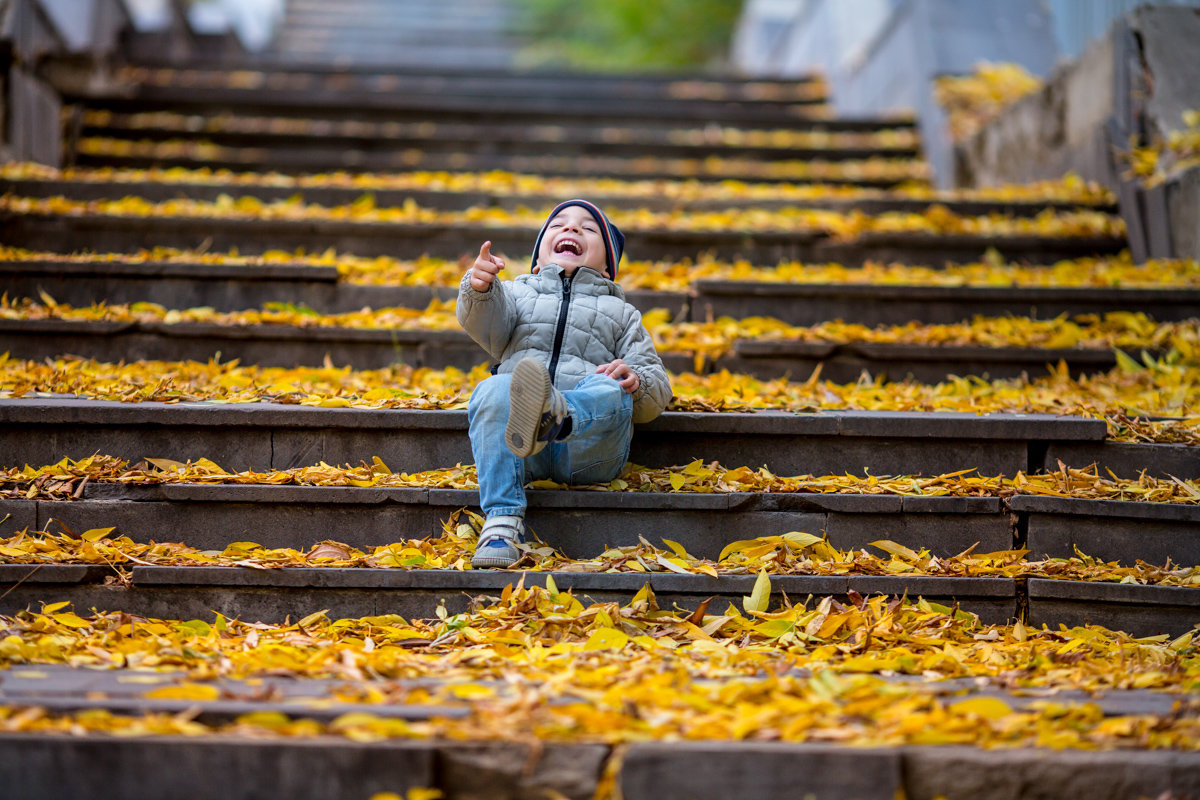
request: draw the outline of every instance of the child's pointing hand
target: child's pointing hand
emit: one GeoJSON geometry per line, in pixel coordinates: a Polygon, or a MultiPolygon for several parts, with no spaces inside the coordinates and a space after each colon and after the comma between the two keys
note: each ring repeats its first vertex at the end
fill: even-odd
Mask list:
{"type": "Polygon", "coordinates": [[[599,365],[596,370],[597,374],[603,373],[617,380],[623,391],[630,393],[636,392],[640,385],[640,379],[637,373],[620,358],[606,364],[599,365]]]}
{"type": "Polygon", "coordinates": [[[499,271],[505,268],[505,264],[503,259],[490,253],[491,241],[486,241],[481,247],[479,255],[476,259],[472,268],[470,280],[471,287],[479,292],[488,292],[499,271]]]}

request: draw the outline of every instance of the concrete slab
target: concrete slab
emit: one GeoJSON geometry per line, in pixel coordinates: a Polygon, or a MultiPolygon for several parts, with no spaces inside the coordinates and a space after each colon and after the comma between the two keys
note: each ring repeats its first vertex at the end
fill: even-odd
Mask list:
{"type": "Polygon", "coordinates": [[[6,537],[11,536],[22,530],[37,528],[36,502],[31,500],[0,500],[0,536],[6,537]]]}
{"type": "Polygon", "coordinates": [[[947,262],[970,263],[983,259],[988,250],[997,250],[1008,260],[1040,264],[1083,257],[1115,254],[1128,245],[1123,237],[1087,237],[1053,238],[1025,236],[972,236],[875,233],[864,233],[849,242],[823,241],[816,249],[815,258],[819,263],[834,262],[850,266],[858,266],[868,261],[925,265],[935,265],[947,262]]]}
{"type": "Polygon", "coordinates": [[[132,739],[0,733],[0,744],[10,756],[0,761],[0,779],[14,797],[83,797],[144,800],[173,796],[216,800],[227,798],[232,787],[299,798],[325,798],[341,796],[349,785],[366,797],[386,791],[402,793],[436,784],[436,749],[432,743],[396,740],[372,743],[351,742],[339,737],[269,741],[244,738],[142,737],[132,739]]]}
{"type": "MultiPolygon", "coordinates": [[[[249,621],[277,622],[327,609],[332,617],[356,617],[394,613],[410,618],[431,618],[440,604],[453,614],[466,610],[476,595],[498,596],[504,587],[524,577],[525,585],[545,585],[547,574],[486,570],[482,571],[354,569],[295,569],[256,570],[232,567],[133,567],[131,586],[103,586],[95,583],[51,587],[29,581],[14,587],[0,599],[0,613],[11,613],[46,602],[69,600],[76,609],[118,610],[158,618],[209,618],[215,612],[249,621]]],[[[864,596],[878,594],[915,597],[976,612],[987,622],[1000,623],[1013,619],[1018,608],[1015,583],[1007,579],[789,575],[772,577],[773,602],[831,595],[845,599],[851,589],[864,596]]],[[[585,602],[627,602],[649,582],[663,608],[693,609],[709,597],[737,604],[753,590],[756,575],[712,577],[669,573],[551,573],[559,590],[570,590],[585,602]]]]}
{"type": "MultiPolygon", "coordinates": [[[[415,471],[471,462],[464,411],[333,409],[277,404],[133,403],[50,398],[0,400],[0,463],[53,463],[65,456],[80,458],[99,452],[135,460],[146,457],[210,458],[229,470],[285,468],[317,463],[354,464],[378,455],[395,470],[415,471]]],[[[730,466],[769,466],[777,475],[859,473],[868,468],[875,474],[940,474],[974,466],[983,474],[1011,474],[1030,468],[1030,448],[1044,442],[1101,441],[1105,430],[1103,421],[1047,415],[984,415],[901,412],[848,412],[794,413],[768,412],[723,414],[670,412],[637,429],[629,460],[649,466],[679,465],[700,457],[730,466]]],[[[1144,463],[1140,453],[1159,454],[1159,449],[1122,451],[1126,464],[1144,463]]]]}
{"type": "Polygon", "coordinates": [[[1180,258],[1200,259],[1200,165],[1185,171],[1171,179],[1166,186],[1167,203],[1175,255],[1180,258]]]}
{"type": "Polygon", "coordinates": [[[1048,320],[1063,314],[1073,315],[1123,310],[1140,311],[1160,320],[1186,319],[1200,314],[1200,291],[1179,289],[1163,290],[1111,289],[1082,288],[1074,289],[955,287],[830,284],[787,284],[702,280],[695,282],[694,319],[702,319],[707,314],[737,318],[759,315],[774,317],[794,325],[812,325],[835,318],[867,325],[901,325],[916,319],[929,324],[950,324],[977,316],[1025,316],[1048,320]]]}
{"type": "MultiPolygon", "coordinates": [[[[195,113],[221,109],[252,115],[273,114],[311,116],[314,109],[321,109],[323,118],[340,118],[445,121],[480,121],[498,119],[511,123],[555,123],[565,118],[601,125],[716,123],[744,127],[797,125],[808,117],[804,105],[791,103],[778,107],[706,100],[682,101],[659,98],[631,98],[607,99],[577,94],[562,97],[516,94],[511,96],[436,94],[409,96],[401,92],[358,92],[326,87],[300,89],[284,88],[264,90],[142,85],[120,96],[95,94],[85,98],[89,107],[119,111],[156,109],[195,113]]],[[[892,127],[877,118],[857,121],[875,127],[892,127]]],[[[838,124],[822,119],[811,119],[810,125],[825,127],[838,124]]],[[[839,125],[853,125],[856,120],[844,120],[839,125]]]]}
{"type": "Polygon", "coordinates": [[[1069,558],[1080,552],[1099,559],[1132,565],[1139,561],[1161,566],[1169,562],[1175,566],[1190,566],[1200,564],[1200,521],[1178,522],[1161,519],[1143,519],[1108,516],[1085,516],[1030,513],[1028,517],[1027,546],[1036,557],[1069,558]]]}
{"type": "Polygon", "coordinates": [[[1200,619],[1200,589],[1094,582],[1062,581],[1030,578],[1028,582],[1029,609],[1028,621],[1037,627],[1046,624],[1054,628],[1061,624],[1069,626],[1092,624],[1126,631],[1136,636],[1166,634],[1177,636],[1191,629],[1200,619]]]}
{"type": "Polygon", "coordinates": [[[1090,797],[1133,798],[1162,796],[1185,797],[1200,794],[1200,760],[1192,753],[1161,751],[1156,752],[1125,750],[1102,752],[1038,749],[983,750],[978,748],[953,747],[903,748],[904,796],[912,800],[932,800],[939,797],[967,797],[991,800],[1044,797],[1090,797]]]}
{"type": "Polygon", "coordinates": [[[984,553],[1010,549],[1014,546],[1010,520],[1007,515],[912,513],[900,513],[887,515],[830,513],[826,529],[830,543],[842,549],[862,549],[874,541],[887,539],[915,549],[927,549],[939,558],[957,555],[976,544],[976,552],[984,553]]]}
{"type": "Polygon", "coordinates": [[[900,794],[903,782],[900,752],[895,749],[867,748],[848,749],[832,745],[798,745],[771,743],[717,742],[659,743],[638,743],[627,749],[619,780],[620,790],[625,800],[727,800],[735,795],[740,800],[774,800],[781,797],[840,797],[864,800],[891,800],[900,794]]]}
{"type": "MultiPolygon", "coordinates": [[[[675,540],[697,557],[715,559],[729,541],[799,531],[825,535],[838,549],[859,549],[876,540],[887,539],[943,557],[954,555],[976,543],[982,553],[1013,547],[1009,516],[1001,512],[998,498],[905,498],[883,495],[629,493],[565,490],[528,490],[530,530],[542,540],[572,558],[592,558],[608,547],[637,545],[642,538],[661,548],[665,539],[675,540]],[[925,500],[915,510],[902,511],[902,500],[925,500]]],[[[348,487],[202,485],[191,484],[137,485],[89,484],[80,501],[39,501],[32,529],[61,526],[78,531],[105,525],[136,541],[162,541],[164,536],[200,549],[222,549],[232,541],[253,541],[264,546],[306,550],[318,541],[333,539],[362,549],[407,538],[426,538],[440,533],[442,521],[458,508],[478,508],[478,494],[475,490],[367,489],[348,487]]]]}
{"type": "Polygon", "coordinates": [[[1165,565],[1169,559],[1173,564],[1181,566],[1200,564],[1200,507],[1180,504],[1121,501],[1079,500],[1049,497],[1018,496],[1008,499],[1009,508],[1026,516],[1027,546],[1036,557],[1071,557],[1078,551],[1107,561],[1113,560],[1132,565],[1140,560],[1154,565],[1165,565]]]}
{"type": "Polygon", "coordinates": [[[1100,443],[1078,442],[1054,442],[1048,446],[1043,457],[1030,464],[1031,469],[1054,471],[1060,462],[1077,467],[1097,466],[1101,475],[1110,470],[1120,478],[1135,479],[1144,471],[1150,475],[1161,478],[1172,476],[1188,480],[1200,479],[1200,457],[1196,447],[1186,445],[1109,442],[1100,443]]]}
{"type": "Polygon", "coordinates": [[[611,749],[603,744],[569,745],[553,743],[477,742],[447,742],[439,744],[437,751],[437,785],[450,797],[475,798],[509,798],[562,797],[571,800],[592,800],[611,749]]]}

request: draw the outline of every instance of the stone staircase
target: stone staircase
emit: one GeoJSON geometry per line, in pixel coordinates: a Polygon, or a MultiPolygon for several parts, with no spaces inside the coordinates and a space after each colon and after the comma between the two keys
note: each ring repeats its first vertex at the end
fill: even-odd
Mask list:
{"type": "MultiPolygon", "coordinates": [[[[545,208],[560,198],[554,192],[390,188],[381,173],[394,170],[517,170],[582,182],[601,177],[657,182],[646,197],[616,185],[589,197],[616,211],[754,213],[794,207],[871,215],[924,211],[931,202],[897,191],[842,197],[837,190],[912,188],[924,175],[910,120],[830,118],[819,81],[577,76],[503,72],[511,53],[497,36],[463,69],[444,3],[320,2],[292,2],[279,47],[313,60],[354,59],[352,71],[280,64],[274,71],[131,69],[123,89],[74,95],[68,145],[78,168],[159,171],[4,178],[3,190],[22,197],[92,202],[133,195],[154,203],[259,199],[348,207],[370,189],[374,208],[416,206],[478,216],[436,222],[139,213],[92,208],[5,210],[0,227],[5,245],[58,253],[54,259],[0,263],[10,294],[79,305],[147,301],[178,309],[204,305],[230,310],[283,301],[326,312],[385,306],[424,307],[453,287],[350,286],[330,267],[270,264],[230,265],[133,258],[139,248],[168,247],[260,254],[279,249],[405,258],[464,256],[486,238],[519,265],[538,224],[497,223],[486,214],[545,208]],[[734,180],[762,188],[786,182],[824,186],[805,201],[673,199],[670,185],[715,186],[734,180]],[[251,170],[259,181],[212,172],[162,179],[174,167],[251,170]],[[779,130],[812,135],[808,145],[763,145],[779,130]],[[819,146],[824,135],[863,134],[862,146],[819,146]],[[367,30],[357,20],[382,4],[395,15],[367,30]],[[334,170],[349,177],[298,184],[295,177],[334,170]],[[83,251],[127,256],[69,258],[83,251]]],[[[714,559],[730,541],[793,531],[823,533],[840,550],[885,539],[938,556],[1026,548],[1040,556],[1071,558],[1077,549],[1105,561],[1200,564],[1197,506],[1055,497],[917,497],[875,494],[595,492],[575,488],[530,491],[532,529],[570,559],[592,559],[607,548],[675,540],[693,555],[714,559]]],[[[704,461],[795,474],[938,475],[976,468],[983,475],[1051,472],[1094,463],[1122,477],[1200,478],[1200,460],[1188,445],[1113,442],[1103,421],[1065,415],[843,411],[739,413],[671,411],[637,431],[631,461],[654,468],[704,461]]],[[[601,744],[545,744],[524,773],[525,743],[432,742],[313,742],[118,740],[0,734],[17,767],[1,768],[26,794],[73,791],[85,775],[124,797],[151,797],[169,789],[205,797],[205,775],[215,769],[247,790],[312,797],[437,785],[451,797],[591,796],[610,750],[601,744]],[[137,783],[138,764],[170,761],[173,774],[137,783]]],[[[603,602],[629,603],[648,583],[663,608],[735,603],[754,592],[756,575],[474,571],[329,567],[260,569],[134,564],[115,582],[110,567],[85,564],[0,565],[0,611],[8,615],[50,600],[141,617],[285,622],[326,610],[332,618],[465,613],[476,596],[497,596],[519,579],[603,602]]],[[[126,459],[211,459],[230,472],[381,460],[397,474],[469,463],[465,411],[327,408],[274,403],[114,402],[36,392],[0,401],[0,466],[38,465],[100,453],[126,459]]],[[[1038,797],[1095,792],[1148,796],[1200,787],[1200,765],[1191,754],[1134,750],[1105,755],[922,747],[851,749],[836,745],[650,742],[627,749],[618,780],[626,798],[771,797],[803,790],[824,797],[1034,796],[1005,777],[1040,767],[1038,797]]],[[[361,548],[436,535],[449,515],[478,501],[473,489],[202,484],[131,485],[83,481],[66,498],[32,495],[0,498],[0,536],[58,525],[75,532],[109,526],[135,541],[180,541],[206,551],[245,541],[302,551],[330,539],[361,548]]],[[[256,364],[471,367],[484,357],[461,333],[47,319],[0,321],[4,349],[14,358],[50,358],[66,353],[105,360],[238,358],[256,364]]],[[[1200,307],[1197,290],[770,287],[714,281],[677,293],[630,290],[640,308],[669,307],[680,321],[767,313],[807,325],[840,316],[872,325],[967,318],[978,309],[1016,314],[1148,309],[1157,319],[1192,318],[1200,307]]],[[[1185,634],[1196,623],[1200,602],[1192,588],[1026,578],[847,574],[772,576],[771,598],[917,596],[1000,624],[1021,618],[1028,627],[1099,624],[1140,636],[1185,634]]],[[[707,253],[767,266],[786,259],[859,265],[871,260],[942,264],[986,257],[990,249],[1030,263],[1117,253],[1120,235],[1067,236],[869,232],[849,239],[806,228],[708,226],[692,229],[628,223],[627,258],[678,260],[707,253]]],[[[274,695],[227,680],[220,702],[150,701],[80,670],[62,669],[38,681],[4,674],[0,706],[41,702],[51,709],[189,713],[211,724],[251,711],[334,718],[357,711],[421,719],[467,715],[468,705],[367,705],[343,700],[316,711],[297,698],[326,696],[328,685],[295,680],[274,695]]],[[[938,380],[953,374],[1027,373],[1064,358],[1076,374],[1107,371],[1112,354],[1013,348],[802,348],[768,341],[703,367],[804,380],[817,366],[853,380],[863,368],[938,380]]],[[[1113,208],[1063,201],[940,199],[949,214],[1035,216],[1048,208],[1110,214],[1113,208]]],[[[1105,713],[1165,713],[1163,695],[1114,692],[1101,700],[1105,713]]],[[[457,0],[454,19],[501,18],[501,3],[457,0]]],[[[673,370],[691,369],[691,356],[666,354],[673,370]]]]}
{"type": "Polygon", "coordinates": [[[498,69],[512,66],[521,43],[515,11],[507,0],[452,0],[443,3],[432,0],[348,0],[332,4],[319,0],[290,0],[280,29],[263,59],[283,65],[299,63],[386,68],[417,67],[434,70],[465,65],[498,69]]]}

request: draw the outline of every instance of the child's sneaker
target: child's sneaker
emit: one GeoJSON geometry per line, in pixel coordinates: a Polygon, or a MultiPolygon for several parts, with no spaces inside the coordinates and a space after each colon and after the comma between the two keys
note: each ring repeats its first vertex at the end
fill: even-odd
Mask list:
{"type": "Polygon", "coordinates": [[[502,516],[487,517],[482,528],[471,564],[474,568],[509,567],[518,562],[522,556],[522,552],[516,545],[526,543],[523,519],[517,516],[502,516]]]}
{"type": "Polygon", "coordinates": [[[505,437],[506,444],[515,455],[522,458],[538,453],[550,442],[554,440],[562,429],[569,412],[565,396],[553,387],[547,367],[537,358],[530,357],[518,362],[512,374],[510,389],[510,408],[505,437]]]}

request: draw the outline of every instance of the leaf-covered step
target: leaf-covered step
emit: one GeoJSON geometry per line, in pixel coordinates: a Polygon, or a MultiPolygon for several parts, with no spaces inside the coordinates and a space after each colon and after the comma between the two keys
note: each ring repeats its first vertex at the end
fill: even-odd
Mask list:
{"type": "MultiPolygon", "coordinates": [[[[166,567],[132,566],[129,586],[85,583],[82,570],[77,584],[56,583],[50,592],[29,566],[0,565],[0,584],[9,582],[12,591],[0,601],[0,613],[14,613],[40,600],[70,601],[77,608],[117,609],[140,616],[197,618],[217,612],[226,617],[274,623],[326,610],[332,618],[397,614],[406,618],[432,618],[440,604],[451,614],[465,612],[473,595],[498,595],[522,576],[508,571],[489,571],[299,568],[264,570],[229,567],[166,567]]],[[[774,576],[769,583],[776,603],[785,591],[789,597],[834,596],[845,599],[852,590],[865,597],[879,594],[918,597],[946,606],[956,605],[993,623],[1009,622],[1018,613],[1016,581],[1002,578],[943,578],[888,576],[797,576],[774,576]]],[[[720,609],[751,595],[758,580],[754,575],[713,578],[701,575],[653,574],[528,573],[524,573],[525,586],[552,585],[594,602],[628,603],[648,585],[662,608],[694,608],[711,596],[720,609]]],[[[1200,593],[1191,591],[1200,607],[1200,593]]]]}
{"type": "Polygon", "coordinates": [[[498,119],[511,123],[556,124],[566,119],[598,126],[677,126],[700,123],[747,127],[786,127],[806,124],[811,128],[838,130],[875,130],[912,125],[911,119],[879,117],[845,117],[832,120],[819,104],[793,101],[772,105],[766,103],[755,105],[711,99],[609,98],[580,94],[561,97],[521,94],[509,96],[454,94],[452,90],[422,95],[397,92],[348,91],[340,89],[272,89],[160,86],[144,84],[109,92],[68,93],[63,100],[82,104],[91,109],[138,113],[152,110],[182,113],[223,113],[311,117],[317,108],[325,118],[450,123],[462,122],[477,123],[498,119]]]}
{"type": "MultiPolygon", "coordinates": [[[[353,464],[378,456],[393,469],[411,472],[471,461],[465,411],[330,408],[272,403],[127,403],[61,398],[0,399],[0,464],[53,463],[65,456],[78,459],[98,452],[133,460],[149,457],[184,460],[207,456],[228,469],[283,469],[316,463],[353,464]]],[[[1040,469],[1047,447],[1075,442],[1103,443],[1107,428],[1102,420],[1041,414],[995,414],[843,411],[793,413],[766,411],[748,414],[669,412],[636,430],[629,460],[651,466],[681,464],[696,458],[727,464],[767,465],[776,474],[862,474],[865,467],[875,474],[942,474],[973,467],[986,476],[1040,469]]],[[[1159,445],[1126,446],[1119,459],[1105,458],[1101,447],[1098,462],[1120,474],[1136,476],[1140,469],[1160,476],[1159,445]]]]}
{"type": "MultiPolygon", "coordinates": [[[[733,101],[751,104],[786,104],[823,99],[826,89],[824,79],[813,74],[785,78],[724,76],[715,74],[689,75],[614,74],[553,70],[531,70],[509,71],[478,68],[466,63],[449,70],[397,65],[382,69],[367,66],[318,64],[288,65],[252,70],[234,66],[196,64],[184,72],[150,65],[126,67],[117,72],[116,79],[127,84],[162,86],[220,88],[252,90],[329,90],[443,95],[449,92],[465,95],[500,97],[508,95],[577,96],[583,91],[595,96],[626,97],[661,100],[690,99],[733,101]]],[[[911,127],[911,119],[900,123],[911,127]]]]}
{"type": "MultiPolygon", "coordinates": [[[[211,202],[184,200],[153,203],[134,197],[83,204],[63,197],[43,198],[0,197],[0,228],[10,245],[37,250],[84,250],[133,251],[145,245],[147,235],[160,247],[196,248],[201,240],[209,247],[255,254],[272,250],[322,252],[330,248],[363,256],[417,257],[423,254],[455,259],[467,252],[463,242],[491,240],[497,252],[525,253],[531,233],[543,221],[540,212],[479,209],[457,212],[407,206],[380,209],[368,196],[349,206],[325,207],[293,201],[265,203],[249,198],[211,202]]],[[[1040,263],[1052,263],[1061,259],[1118,252],[1124,245],[1124,225],[1119,219],[1096,211],[1047,212],[1035,218],[958,217],[944,208],[932,207],[925,214],[868,216],[797,208],[769,212],[740,209],[670,214],[642,210],[614,212],[614,221],[626,228],[626,251],[640,259],[663,260],[704,252],[711,258],[741,258],[761,264],[810,259],[818,248],[826,261],[857,265],[892,247],[908,248],[906,257],[924,264],[978,261],[990,250],[1040,263]]]]}
{"type": "MultiPolygon", "coordinates": [[[[363,309],[397,307],[423,309],[435,301],[445,302],[457,298],[457,279],[463,273],[457,262],[429,259],[431,270],[454,271],[455,281],[432,282],[421,285],[376,285],[340,280],[338,267],[306,263],[187,262],[183,261],[121,260],[114,259],[47,258],[43,260],[0,260],[0,276],[10,297],[40,298],[43,292],[63,304],[73,305],[150,303],[179,308],[208,307],[222,312],[285,303],[326,313],[346,313],[363,309]]],[[[625,299],[644,313],[656,308],[667,308],[673,318],[685,319],[689,310],[687,293],[629,289],[625,299]]],[[[421,261],[408,263],[421,271],[421,261]]],[[[1163,292],[1173,299],[1176,294],[1163,292]]]]}
{"type": "MultiPolygon", "coordinates": [[[[585,179],[575,182],[559,178],[562,189],[557,193],[501,192],[494,189],[469,191],[429,188],[401,188],[404,183],[420,184],[417,179],[389,181],[386,175],[373,182],[367,174],[349,182],[306,180],[277,175],[273,181],[257,183],[242,180],[226,182],[198,177],[193,181],[135,181],[0,179],[0,190],[27,197],[66,196],[76,200],[103,200],[133,194],[157,203],[179,197],[213,202],[224,195],[234,198],[251,197],[270,203],[298,196],[308,203],[330,206],[351,204],[369,192],[380,206],[402,206],[410,200],[425,208],[456,210],[488,206],[506,209],[553,207],[563,195],[583,195],[604,208],[647,208],[658,212],[676,209],[717,212],[733,207],[779,210],[787,208],[827,209],[844,212],[857,210],[865,214],[901,213],[920,214],[936,203],[961,216],[999,215],[1030,218],[1049,210],[1062,212],[1085,207],[1113,214],[1115,205],[1051,197],[1003,200],[971,199],[974,193],[914,194],[854,189],[843,184],[800,186],[789,184],[790,192],[781,189],[777,198],[769,194],[770,183],[758,184],[755,192],[730,190],[720,194],[721,184],[713,184],[712,192],[696,186],[694,182],[676,181],[678,188],[673,197],[668,186],[658,196],[643,196],[643,182],[630,182],[627,194],[616,180],[590,187],[585,179]]],[[[425,183],[437,183],[436,176],[425,183]]]]}
{"type": "Polygon", "coordinates": [[[872,214],[894,211],[920,212],[938,203],[961,215],[1000,214],[1031,217],[1048,209],[1088,208],[1113,214],[1116,202],[1106,188],[1071,175],[1055,181],[948,190],[910,183],[892,192],[822,184],[710,182],[691,180],[661,181],[622,181],[610,176],[567,179],[534,174],[490,171],[360,173],[298,174],[225,172],[207,167],[191,170],[181,167],[166,169],[56,169],[33,163],[11,163],[0,167],[0,176],[9,190],[24,196],[66,195],[85,200],[134,194],[154,200],[177,198],[212,199],[221,193],[272,200],[300,194],[310,202],[333,205],[351,202],[364,193],[372,193],[380,206],[401,205],[410,198],[424,207],[447,209],[490,206],[512,209],[553,205],[566,196],[586,196],[606,208],[643,207],[658,209],[690,208],[716,210],[749,205],[773,211],[787,206],[853,208],[872,214]]]}
{"type": "MultiPolygon", "coordinates": [[[[959,376],[931,384],[877,379],[839,383],[814,377],[802,382],[785,380],[761,381],[743,374],[679,372],[672,376],[673,397],[668,410],[707,413],[755,413],[770,410],[795,413],[850,410],[1035,414],[1060,414],[1064,408],[1106,423],[1106,440],[1116,452],[1118,442],[1136,445],[1125,457],[1137,460],[1138,444],[1200,445],[1200,419],[1187,416],[1200,388],[1200,370],[1183,358],[1139,361],[1120,355],[1117,370],[1075,379],[1059,368],[1039,377],[989,381],[959,376]]],[[[474,387],[488,376],[488,366],[481,364],[470,371],[417,369],[407,366],[358,371],[334,366],[284,368],[215,360],[201,361],[105,362],[65,356],[45,361],[24,360],[0,356],[0,397],[13,399],[63,396],[128,403],[163,402],[277,403],[360,409],[464,409],[474,387]]],[[[1103,451],[1075,456],[1060,454],[1064,464],[1087,464],[1103,457],[1103,451]]],[[[1187,466],[1176,474],[1187,474],[1195,469],[1187,466]]]]}
{"type": "Polygon", "coordinates": [[[238,171],[269,171],[295,175],[320,171],[343,171],[353,173],[421,170],[442,172],[485,171],[532,173],[551,178],[582,179],[601,174],[620,181],[734,181],[750,183],[784,181],[880,190],[898,187],[909,182],[927,183],[928,167],[916,159],[877,157],[853,161],[806,161],[802,160],[764,161],[741,157],[673,158],[642,158],[610,155],[498,154],[482,151],[428,152],[417,150],[378,153],[369,158],[361,153],[333,147],[233,147],[198,141],[171,139],[162,142],[91,137],[77,140],[74,164],[83,167],[105,169],[203,168],[238,171]]]}
{"type": "Polygon", "coordinates": [[[774,138],[768,130],[730,131],[734,135],[709,137],[685,130],[596,127],[587,124],[515,125],[504,122],[441,124],[423,122],[401,123],[340,122],[314,118],[199,116],[168,114],[120,114],[86,112],[80,129],[80,137],[145,142],[198,142],[226,147],[272,149],[319,154],[340,148],[358,155],[356,167],[368,170],[381,155],[397,156],[411,150],[432,153],[484,151],[497,155],[611,156],[637,158],[743,158],[761,161],[792,160],[854,161],[875,158],[919,158],[919,151],[914,135],[900,136],[893,131],[881,131],[881,135],[819,132],[806,138],[802,132],[782,130],[774,138]]]}
{"type": "MultiPolygon", "coordinates": [[[[330,364],[368,370],[403,364],[419,368],[468,370],[488,360],[488,354],[462,331],[399,328],[395,329],[189,322],[97,322],[51,319],[41,320],[0,320],[0,330],[13,356],[40,360],[68,353],[106,361],[126,359],[162,360],[171,358],[205,360],[218,356],[266,366],[294,367],[330,364]]],[[[818,371],[829,380],[851,382],[864,373],[935,382],[951,375],[980,375],[995,378],[1012,378],[1044,372],[1049,365],[1060,363],[1074,376],[1108,372],[1118,363],[1114,352],[1095,348],[1005,347],[814,342],[746,339],[733,341],[733,352],[706,358],[672,349],[660,353],[669,370],[683,372],[699,364],[703,373],[726,370],[766,380],[786,376],[803,381],[818,371]]]]}
{"type": "Polygon", "coordinates": [[[792,283],[700,279],[694,282],[690,318],[698,322],[706,313],[738,319],[758,315],[771,317],[796,325],[813,325],[833,318],[868,325],[902,325],[914,320],[929,323],[951,323],[979,316],[1026,316],[1048,320],[1058,316],[1125,311],[1144,313],[1160,320],[1181,320],[1200,316],[1200,289],[1176,288],[1031,287],[931,286],[904,284],[792,283]]]}
{"type": "MultiPolygon", "coordinates": [[[[154,567],[134,565],[128,572],[129,585],[85,583],[86,566],[79,568],[78,583],[41,584],[34,566],[0,565],[0,582],[12,586],[0,601],[0,613],[13,613],[47,599],[70,602],[77,608],[118,609],[135,616],[201,618],[216,612],[228,618],[272,622],[325,611],[333,618],[398,614],[406,618],[432,618],[440,605],[450,614],[467,611],[471,595],[497,596],[522,576],[503,571],[290,568],[267,570],[232,567],[154,567]]],[[[790,575],[770,577],[772,605],[783,597],[831,596],[847,602],[851,592],[866,598],[880,594],[922,599],[943,606],[955,606],[993,624],[1016,619],[1021,601],[1028,602],[1029,618],[1037,624],[1066,625],[1102,624],[1134,635],[1181,634],[1189,631],[1200,608],[1200,590],[1185,588],[1031,579],[1027,600],[1017,581],[1003,578],[790,575]]],[[[711,596],[720,608],[751,596],[758,580],[754,575],[718,577],[653,573],[595,574],[571,572],[543,573],[523,572],[525,586],[554,586],[592,602],[628,603],[649,585],[663,608],[694,609],[711,596]]]]}
{"type": "MultiPolygon", "coordinates": [[[[675,320],[700,321],[708,317],[770,316],[793,325],[811,325],[835,319],[866,325],[900,325],[916,319],[928,323],[952,323],[978,316],[1053,316],[1126,311],[1146,314],[1163,321],[1200,317],[1200,289],[964,287],[873,284],[790,284],[761,281],[699,280],[693,284],[695,293],[628,288],[625,298],[643,313],[656,308],[667,308],[675,320]]],[[[0,260],[0,271],[10,297],[38,298],[43,291],[61,303],[77,306],[147,302],[182,308],[210,307],[220,311],[231,311],[285,301],[326,313],[343,313],[367,307],[425,308],[434,300],[447,301],[456,298],[457,285],[371,285],[339,279],[338,267],[298,263],[189,263],[182,261],[63,260],[0,260]]]]}
{"type": "MultiPolygon", "coordinates": [[[[715,559],[731,541],[796,531],[827,535],[832,546],[845,550],[861,548],[876,540],[889,540],[947,558],[976,546],[981,553],[1013,549],[1012,525],[998,498],[909,498],[851,495],[676,494],[530,490],[529,528],[546,544],[571,558],[593,558],[610,547],[636,546],[642,539],[662,548],[664,539],[675,541],[696,557],[715,559]]],[[[0,524],[0,534],[11,535],[27,527],[40,529],[54,522],[76,532],[114,526],[117,533],[141,542],[160,539],[165,531],[197,548],[220,550],[233,541],[253,541],[264,546],[305,549],[325,537],[363,548],[402,539],[422,539],[440,532],[442,522],[460,507],[479,508],[475,490],[431,489],[352,489],[328,487],[200,486],[131,487],[117,490],[91,484],[78,502],[0,500],[0,514],[11,515],[0,524]]],[[[1200,563],[1200,545],[1187,537],[1167,548],[1177,563],[1200,563]]],[[[1128,564],[1144,555],[1136,548],[1125,548],[1128,564]]]]}
{"type": "MultiPolygon", "coordinates": [[[[592,558],[609,547],[635,546],[643,540],[664,548],[664,540],[678,541],[689,554],[714,560],[731,541],[801,531],[825,536],[834,548],[853,551],[883,539],[945,558],[974,548],[983,553],[1026,547],[1036,558],[1070,558],[1080,551],[1105,562],[1200,565],[1200,494],[1192,504],[1017,495],[1010,498],[859,494],[632,493],[533,489],[528,492],[530,527],[542,541],[570,558],[592,558]]],[[[328,486],[212,485],[115,486],[92,482],[82,488],[71,502],[27,499],[0,500],[0,535],[43,529],[54,524],[78,532],[107,527],[138,542],[160,539],[165,529],[196,548],[218,550],[235,541],[253,541],[264,546],[304,549],[326,537],[361,548],[402,539],[422,539],[440,531],[442,521],[462,507],[478,508],[478,495],[473,489],[411,488],[368,489],[328,486]]],[[[12,495],[26,491],[16,484],[12,495]]],[[[1185,492],[1198,492],[1193,483],[1185,492]]]]}

